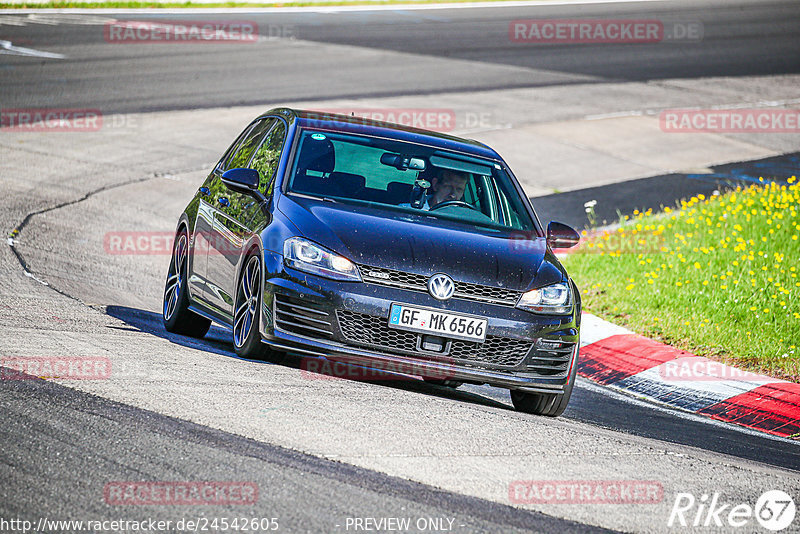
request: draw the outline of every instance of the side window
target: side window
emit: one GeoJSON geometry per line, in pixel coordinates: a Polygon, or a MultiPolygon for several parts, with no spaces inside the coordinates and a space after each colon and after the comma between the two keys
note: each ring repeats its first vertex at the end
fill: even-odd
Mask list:
{"type": "Polygon", "coordinates": [[[223,167],[223,171],[228,169],[246,167],[250,159],[258,145],[264,133],[268,131],[272,126],[276,119],[271,118],[258,121],[251,129],[243,140],[231,154],[223,167]]]}
{"type": "Polygon", "coordinates": [[[470,178],[467,181],[463,199],[466,202],[474,205],[477,197],[475,191],[475,185],[474,180],[470,178]]]}
{"type": "Polygon", "coordinates": [[[286,128],[283,122],[278,120],[275,126],[267,135],[252,160],[250,168],[257,170],[260,176],[259,190],[267,196],[271,195],[274,182],[274,175],[277,168],[284,143],[285,138],[286,128]]]}
{"type": "Polygon", "coordinates": [[[503,221],[506,225],[516,229],[521,229],[522,227],[519,217],[511,204],[504,188],[498,187],[496,189],[498,195],[499,205],[503,221]]]}
{"type": "Polygon", "coordinates": [[[222,158],[215,169],[217,171],[222,172],[228,169],[227,164],[232,157],[235,153],[237,148],[246,137],[254,125],[251,124],[243,131],[231,145],[224,154],[222,158]]]}
{"type": "Polygon", "coordinates": [[[471,178],[467,182],[463,200],[468,203],[476,207],[480,211],[491,218],[492,216],[490,208],[483,202],[484,196],[483,187],[487,177],[470,173],[471,178]]]}

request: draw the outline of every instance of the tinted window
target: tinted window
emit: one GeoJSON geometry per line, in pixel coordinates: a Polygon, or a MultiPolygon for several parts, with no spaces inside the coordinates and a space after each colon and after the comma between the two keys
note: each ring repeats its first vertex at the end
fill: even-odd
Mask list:
{"type": "Polygon", "coordinates": [[[248,162],[258,146],[264,133],[271,128],[276,119],[269,118],[257,121],[236,148],[231,153],[222,170],[237,168],[247,167],[248,162]]]}
{"type": "Polygon", "coordinates": [[[274,181],[274,175],[278,165],[285,138],[286,128],[283,122],[278,120],[273,128],[267,135],[250,163],[250,167],[258,171],[260,175],[259,191],[268,196],[271,195],[274,181]]]}
{"type": "Polygon", "coordinates": [[[507,172],[496,162],[442,150],[429,146],[386,139],[338,133],[303,130],[300,136],[298,150],[290,176],[289,191],[383,208],[401,217],[404,212],[451,220],[487,228],[522,230],[536,230],[524,202],[507,172]]]}

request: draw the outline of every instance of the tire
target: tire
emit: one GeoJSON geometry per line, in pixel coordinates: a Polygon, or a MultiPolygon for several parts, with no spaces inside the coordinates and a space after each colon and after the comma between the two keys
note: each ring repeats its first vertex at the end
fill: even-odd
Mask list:
{"type": "Polygon", "coordinates": [[[201,338],[207,333],[211,325],[211,321],[189,310],[190,303],[188,293],[187,281],[188,263],[188,233],[184,227],[177,234],[174,242],[171,260],[165,284],[162,311],[162,319],[167,332],[201,338]]]}
{"type": "Polygon", "coordinates": [[[262,268],[260,257],[255,251],[251,251],[246,257],[243,268],[238,278],[233,321],[233,341],[236,354],[241,357],[247,359],[265,360],[275,363],[280,363],[286,355],[271,349],[261,341],[260,326],[262,292],[261,287],[262,268]]]}
{"type": "Polygon", "coordinates": [[[522,392],[517,390],[510,390],[513,405],[517,411],[530,414],[554,417],[560,416],[564,412],[568,405],[575,382],[577,370],[577,363],[578,354],[576,353],[569,378],[567,386],[565,386],[563,394],[542,394],[522,392]]]}

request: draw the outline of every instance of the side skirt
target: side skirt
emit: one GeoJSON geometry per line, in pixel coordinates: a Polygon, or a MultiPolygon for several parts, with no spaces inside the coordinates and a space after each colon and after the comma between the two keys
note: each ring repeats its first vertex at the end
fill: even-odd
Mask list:
{"type": "Polygon", "coordinates": [[[229,320],[218,314],[209,308],[200,304],[194,302],[189,306],[189,310],[208,319],[227,330],[232,332],[232,325],[229,320]]]}

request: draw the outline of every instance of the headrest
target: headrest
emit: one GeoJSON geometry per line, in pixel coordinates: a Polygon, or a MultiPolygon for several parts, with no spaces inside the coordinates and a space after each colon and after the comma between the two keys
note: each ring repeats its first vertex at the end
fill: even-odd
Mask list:
{"type": "Polygon", "coordinates": [[[339,172],[335,172],[330,174],[330,179],[335,181],[336,184],[340,187],[343,192],[350,193],[356,192],[364,188],[366,183],[365,177],[360,175],[349,173],[339,172]]]}
{"type": "Polygon", "coordinates": [[[300,169],[322,172],[323,173],[332,173],[335,167],[335,154],[332,142],[328,139],[317,140],[309,137],[304,142],[300,159],[300,169]]]}
{"type": "Polygon", "coordinates": [[[397,182],[390,182],[387,186],[387,192],[392,202],[397,203],[403,203],[408,202],[413,188],[412,184],[397,182]]]}
{"type": "Polygon", "coordinates": [[[390,182],[387,186],[387,190],[392,194],[409,194],[413,188],[413,184],[406,183],[400,182],[390,182]]]}

